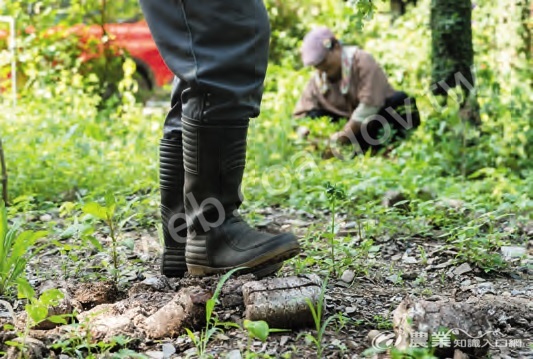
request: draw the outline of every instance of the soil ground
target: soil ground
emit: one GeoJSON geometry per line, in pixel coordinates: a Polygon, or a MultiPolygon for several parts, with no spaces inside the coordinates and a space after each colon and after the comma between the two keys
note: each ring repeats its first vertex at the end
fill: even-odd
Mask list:
{"type": "MultiPolygon", "coordinates": [[[[490,352],[491,358],[520,358],[531,357],[533,313],[529,308],[533,297],[532,264],[532,228],[520,228],[521,237],[526,246],[526,255],[519,258],[506,258],[509,263],[508,269],[502,272],[488,274],[467,264],[455,261],[456,253],[435,237],[388,238],[376,238],[374,244],[378,246],[362,260],[354,258],[354,264],[330,275],[325,295],[325,318],[340,313],[343,319],[333,321],[327,328],[323,340],[324,358],[356,358],[373,345],[365,338],[372,329],[385,333],[392,332],[391,321],[393,311],[406,296],[433,301],[445,300],[463,302],[502,300],[523,301],[525,310],[516,312],[499,312],[489,318],[496,341],[490,352]]],[[[124,231],[119,252],[122,260],[119,289],[107,284],[109,280],[108,268],[101,264],[111,262],[109,253],[81,248],[70,253],[61,253],[57,248],[40,253],[30,264],[31,283],[37,288],[63,288],[70,292],[81,313],[103,303],[119,303],[130,308],[161,308],[180,288],[197,286],[213,291],[219,277],[168,279],[159,275],[159,246],[157,233],[131,226],[124,231]],[[72,260],[75,251],[77,260],[72,260]]],[[[271,334],[265,343],[255,340],[249,342],[244,331],[237,329],[226,330],[216,335],[208,345],[208,353],[217,358],[240,358],[249,346],[251,352],[266,354],[270,357],[315,358],[317,349],[306,335],[315,333],[311,327],[271,334]]],[[[282,277],[313,272],[325,279],[328,273],[324,265],[318,265],[320,258],[314,261],[310,253],[330,256],[327,240],[319,237],[309,240],[308,228],[317,222],[327,223],[327,214],[321,219],[314,215],[276,209],[267,209],[263,228],[272,232],[290,229],[306,239],[301,257],[288,262],[277,275],[282,277]]],[[[194,354],[196,350],[190,338],[185,335],[177,335],[159,340],[146,339],[133,329],[129,334],[127,330],[120,333],[131,335],[135,340],[128,345],[131,349],[152,358],[183,358],[194,354]]],[[[220,320],[242,324],[244,306],[238,294],[239,282],[255,279],[249,275],[228,282],[220,303],[214,310],[220,320]]],[[[339,236],[356,238],[341,245],[345,246],[358,246],[357,229],[349,222],[341,222],[339,236]]],[[[40,335],[46,347],[69,335],[68,331],[57,329],[40,335]]],[[[18,315],[24,311],[23,301],[10,300],[18,315]]],[[[0,318],[4,323],[13,322],[0,303],[0,318]]],[[[59,352],[43,350],[43,357],[60,357],[59,352]]],[[[110,240],[103,232],[99,239],[106,247],[110,240]]],[[[4,340],[10,338],[8,330],[3,332],[4,340]]],[[[70,357],[62,354],[63,359],[70,357]]]]}

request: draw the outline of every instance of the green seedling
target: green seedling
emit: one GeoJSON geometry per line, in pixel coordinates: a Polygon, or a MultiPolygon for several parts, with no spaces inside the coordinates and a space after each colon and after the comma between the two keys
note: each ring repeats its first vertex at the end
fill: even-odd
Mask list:
{"type": "Polygon", "coordinates": [[[214,313],[214,309],[220,295],[224,283],[236,272],[245,268],[238,267],[240,268],[235,268],[223,275],[219,281],[213,295],[206,303],[206,326],[200,331],[200,335],[198,336],[188,328],[185,328],[188,336],[196,347],[198,357],[203,358],[208,357],[207,352],[207,346],[209,342],[214,335],[222,330],[222,327],[231,327],[240,328],[236,323],[226,322],[219,322],[217,317],[214,313]]]}
{"type": "MultiPolygon", "coordinates": [[[[104,340],[97,340],[92,336],[91,319],[87,317],[83,322],[71,324],[72,329],[68,336],[62,337],[61,340],[55,342],[50,346],[54,351],[58,351],[63,354],[76,358],[86,358],[93,359],[112,356],[114,358],[147,358],[145,355],[139,354],[127,348],[134,339],[129,338],[122,335],[113,336],[104,340]]],[[[103,312],[94,313],[95,317],[103,312]]]]}
{"type": "Polygon", "coordinates": [[[102,221],[108,226],[109,232],[112,242],[113,279],[115,283],[118,283],[119,269],[119,261],[117,249],[118,240],[117,225],[115,216],[116,202],[115,196],[109,193],[105,197],[105,207],[95,202],[89,202],[83,206],[83,212],[93,216],[102,221]]]}
{"type": "Polygon", "coordinates": [[[8,294],[8,290],[16,285],[27,289],[32,288],[24,276],[24,272],[29,258],[37,253],[41,248],[32,248],[39,239],[45,236],[48,232],[40,231],[23,231],[17,235],[19,227],[15,226],[8,228],[7,211],[4,202],[0,200],[0,296],[8,294]]]}
{"type": "Polygon", "coordinates": [[[327,318],[328,319],[323,320],[324,313],[325,299],[325,294],[327,286],[328,280],[326,277],[322,285],[320,295],[315,308],[313,303],[310,299],[306,298],[306,302],[308,305],[310,310],[314,321],[315,327],[315,334],[313,335],[308,333],[304,336],[309,340],[315,345],[317,353],[317,358],[322,358],[323,350],[323,338],[326,330],[329,324],[334,320],[338,319],[338,314],[332,315],[327,318]]]}
{"type": "Polygon", "coordinates": [[[270,328],[267,322],[261,320],[257,321],[244,320],[243,324],[243,328],[247,331],[248,335],[247,351],[245,357],[247,359],[252,359],[258,357],[256,354],[250,351],[251,349],[252,339],[257,339],[262,342],[266,342],[270,334],[276,332],[284,332],[288,330],[282,329],[276,329],[270,328]]]}
{"type": "Polygon", "coordinates": [[[325,235],[330,240],[331,262],[332,270],[334,277],[337,271],[336,267],[335,248],[336,244],[335,239],[336,234],[335,221],[337,211],[337,207],[342,204],[342,203],[346,198],[345,190],[341,186],[337,186],[333,185],[329,182],[326,182],[325,186],[326,194],[329,202],[331,213],[331,220],[330,229],[329,233],[325,235]]]}
{"type": "MultiPolygon", "coordinates": [[[[49,308],[58,305],[60,300],[64,297],[63,293],[57,289],[50,289],[45,291],[37,298],[32,287],[19,286],[19,299],[25,299],[29,302],[25,306],[25,311],[27,315],[23,332],[18,332],[18,338],[15,340],[6,341],[5,344],[17,348],[21,356],[24,357],[27,350],[27,339],[30,333],[30,329],[45,321],[49,321],[60,325],[67,324],[67,319],[73,316],[69,314],[63,315],[55,315],[49,316],[49,308]]],[[[2,301],[2,305],[9,309],[14,321],[17,320],[12,308],[7,302],[2,301]]]]}

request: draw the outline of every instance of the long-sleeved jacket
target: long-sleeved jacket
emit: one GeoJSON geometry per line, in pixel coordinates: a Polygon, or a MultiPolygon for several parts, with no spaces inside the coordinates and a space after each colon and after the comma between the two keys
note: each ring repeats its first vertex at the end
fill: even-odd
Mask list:
{"type": "Polygon", "coordinates": [[[304,117],[308,111],[319,109],[325,110],[343,117],[350,118],[359,105],[363,104],[369,107],[379,108],[385,105],[385,99],[393,95],[394,91],[381,67],[369,53],[356,47],[343,46],[342,79],[333,83],[321,77],[318,70],[309,81],[296,105],[293,113],[295,117],[304,117]]]}

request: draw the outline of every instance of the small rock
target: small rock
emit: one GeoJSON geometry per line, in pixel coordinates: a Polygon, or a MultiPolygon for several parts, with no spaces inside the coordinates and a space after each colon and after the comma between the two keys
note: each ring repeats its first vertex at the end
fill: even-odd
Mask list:
{"type": "Polygon", "coordinates": [[[344,344],[338,339],[333,339],[330,344],[330,345],[335,347],[339,348],[344,344]]]}
{"type": "Polygon", "coordinates": [[[289,219],[284,222],[293,226],[300,227],[307,227],[309,224],[309,222],[298,219],[289,219]]]}
{"type": "Polygon", "coordinates": [[[403,256],[402,262],[406,264],[414,264],[418,263],[417,259],[414,257],[405,256],[404,258],[403,256]]]}
{"type": "Polygon", "coordinates": [[[186,358],[191,357],[195,355],[197,355],[197,349],[195,347],[191,347],[193,348],[190,348],[183,352],[183,355],[184,353],[186,358]]]}
{"type": "Polygon", "coordinates": [[[398,261],[402,258],[402,254],[400,253],[398,254],[397,254],[391,257],[391,260],[394,261],[398,261]]]}
{"type": "Polygon", "coordinates": [[[507,258],[519,258],[525,255],[526,255],[527,251],[526,248],[514,246],[502,246],[501,249],[502,255],[507,258]]]}
{"type": "Polygon", "coordinates": [[[342,281],[337,281],[335,284],[335,286],[345,288],[349,288],[350,286],[350,284],[348,283],[346,283],[342,281]]]}
{"type": "Polygon", "coordinates": [[[216,337],[217,340],[226,341],[230,340],[230,338],[224,334],[220,333],[218,333],[216,337]]]}
{"type": "Polygon", "coordinates": [[[393,275],[386,277],[386,281],[387,280],[393,283],[396,283],[400,280],[400,276],[396,274],[393,274],[393,275]]]}
{"type": "Polygon", "coordinates": [[[420,277],[420,273],[412,271],[413,272],[406,272],[402,273],[402,279],[407,280],[414,280],[420,277]]]}
{"type": "Polygon", "coordinates": [[[457,211],[463,209],[465,205],[465,202],[461,200],[453,199],[444,199],[440,201],[439,201],[436,206],[438,207],[457,211]]]}
{"type": "Polygon", "coordinates": [[[460,284],[462,288],[463,287],[470,286],[472,283],[473,282],[469,279],[468,279],[466,280],[465,280],[460,284]]]}
{"type": "Polygon", "coordinates": [[[52,216],[49,214],[44,214],[39,217],[40,221],[45,222],[50,222],[52,220],[52,216]]]}
{"type": "Polygon", "coordinates": [[[346,343],[347,348],[354,350],[358,349],[358,346],[356,342],[352,340],[348,340],[346,343]]]}
{"type": "Polygon", "coordinates": [[[290,336],[282,336],[280,340],[280,346],[284,346],[291,338],[290,336]]]}
{"type": "Polygon", "coordinates": [[[515,296],[525,294],[525,292],[520,290],[515,290],[517,289],[511,291],[511,295],[515,296]]]}
{"type": "Polygon", "coordinates": [[[290,339],[291,341],[291,337],[287,336],[289,335],[284,335],[284,337],[283,335],[279,341],[279,345],[283,347],[284,346],[289,342],[290,339]]]}
{"type": "Polygon", "coordinates": [[[145,355],[152,359],[164,359],[165,357],[164,353],[161,351],[149,351],[145,352],[145,355]]]}
{"type": "Polygon", "coordinates": [[[402,301],[403,297],[404,296],[398,295],[396,296],[395,296],[389,299],[391,300],[388,301],[393,302],[398,302],[398,303],[402,301]]]}
{"type": "Polygon", "coordinates": [[[387,208],[397,207],[406,210],[410,209],[409,208],[408,198],[406,195],[399,191],[387,191],[383,197],[382,201],[382,205],[387,208]]]}
{"type": "Polygon", "coordinates": [[[351,283],[355,277],[355,272],[351,270],[345,270],[342,275],[340,279],[344,282],[347,283],[351,283]]]}
{"type": "Polygon", "coordinates": [[[344,229],[353,229],[357,227],[357,222],[349,222],[344,225],[344,229]]]}
{"type": "Polygon", "coordinates": [[[433,295],[425,299],[427,301],[432,301],[436,302],[444,300],[443,299],[443,297],[438,295],[433,295]]]}
{"type": "Polygon", "coordinates": [[[157,291],[162,291],[170,287],[167,279],[163,276],[156,276],[152,277],[149,277],[142,281],[142,284],[153,288],[157,291]]]}
{"type": "Polygon", "coordinates": [[[507,291],[506,291],[502,293],[502,296],[506,297],[510,297],[511,295],[511,293],[507,291]]]}
{"type": "Polygon", "coordinates": [[[468,263],[463,263],[458,267],[453,270],[453,274],[457,276],[458,276],[462,275],[471,271],[472,269],[468,263]]]}
{"type": "Polygon", "coordinates": [[[164,353],[164,357],[166,358],[170,358],[176,351],[175,347],[171,344],[170,343],[166,343],[162,345],[162,352],[164,353]]]}
{"type": "Polygon", "coordinates": [[[495,294],[495,289],[493,283],[489,282],[482,282],[484,283],[479,283],[477,287],[477,292],[479,295],[483,295],[488,293],[495,294]]]}
{"type": "Polygon", "coordinates": [[[226,359],[242,359],[242,356],[239,350],[235,349],[237,350],[234,350],[230,351],[226,357],[226,359]]]}
{"type": "Polygon", "coordinates": [[[367,334],[366,338],[368,343],[372,343],[377,336],[381,335],[381,332],[377,330],[372,330],[367,334]]]}
{"type": "Polygon", "coordinates": [[[453,260],[449,260],[447,261],[433,266],[432,269],[443,269],[452,265],[453,264],[453,260]]]}
{"type": "Polygon", "coordinates": [[[356,312],[356,308],[354,307],[348,307],[345,309],[345,313],[348,314],[352,314],[356,312]]]}

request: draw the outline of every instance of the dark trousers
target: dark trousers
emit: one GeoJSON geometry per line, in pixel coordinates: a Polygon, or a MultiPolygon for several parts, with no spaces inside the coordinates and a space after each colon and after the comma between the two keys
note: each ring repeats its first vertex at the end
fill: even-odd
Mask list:
{"type": "Polygon", "coordinates": [[[237,119],[247,119],[258,116],[262,95],[263,83],[267,67],[270,30],[268,16],[262,0],[221,0],[199,1],[171,0],[140,0],[142,9],[156,44],[166,64],[176,76],[172,97],[172,108],[165,123],[165,137],[171,137],[172,132],[181,131],[181,117],[187,118],[197,121],[221,121],[237,119]]]}
{"type": "MultiPolygon", "coordinates": [[[[417,128],[420,124],[420,117],[415,98],[409,96],[404,92],[396,91],[391,97],[387,98],[384,106],[379,110],[377,114],[367,119],[367,125],[364,130],[365,134],[361,133],[355,134],[355,138],[364,153],[369,148],[377,149],[381,148],[392,142],[405,138],[410,130],[417,128]],[[384,128],[388,123],[390,130],[384,128]]],[[[307,117],[313,118],[328,117],[336,123],[341,117],[328,111],[320,109],[308,111],[307,117]]]]}
{"type": "Polygon", "coordinates": [[[420,124],[420,117],[415,98],[413,97],[409,97],[405,92],[397,91],[391,97],[387,98],[385,104],[378,113],[378,116],[382,116],[391,126],[395,133],[392,139],[399,138],[404,138],[410,130],[417,128],[420,124]]]}

